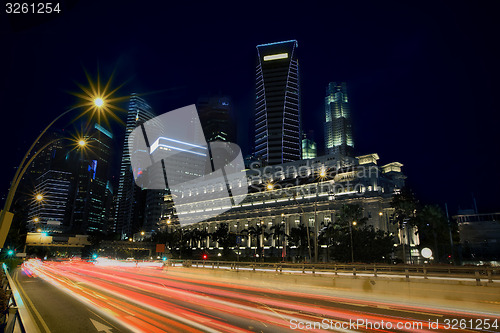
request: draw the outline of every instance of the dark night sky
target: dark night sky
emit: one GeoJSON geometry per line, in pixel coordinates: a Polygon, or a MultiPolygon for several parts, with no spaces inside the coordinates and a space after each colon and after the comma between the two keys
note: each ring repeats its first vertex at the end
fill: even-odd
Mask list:
{"type": "MultiPolygon", "coordinates": [[[[472,1],[414,1],[329,1],[328,5],[312,1],[218,3],[209,1],[182,5],[174,2],[132,1],[63,1],[63,13],[56,15],[6,15],[3,6],[0,16],[1,69],[0,92],[3,128],[0,132],[3,156],[1,165],[0,192],[4,196],[20,159],[40,130],[54,118],[78,101],[67,92],[79,90],[75,82],[85,83],[84,67],[95,76],[98,66],[102,77],[107,78],[116,67],[115,85],[130,80],[119,92],[158,92],[145,97],[159,114],[194,102],[200,94],[221,92],[232,97],[239,127],[239,144],[249,152],[250,148],[249,124],[253,116],[255,83],[254,70],[257,44],[292,39],[298,39],[302,97],[303,128],[315,131],[316,140],[323,146],[323,107],[325,88],[329,81],[347,81],[352,109],[356,150],[361,154],[378,152],[381,165],[393,161],[403,162],[409,185],[424,203],[449,204],[451,211],[472,206],[471,193],[476,196],[480,212],[500,211],[498,198],[500,161],[498,148],[499,76],[498,36],[500,25],[492,2],[472,1]]],[[[55,127],[73,129],[70,116],[55,127]]],[[[115,135],[122,137],[123,128],[113,125],[115,135]]]]}

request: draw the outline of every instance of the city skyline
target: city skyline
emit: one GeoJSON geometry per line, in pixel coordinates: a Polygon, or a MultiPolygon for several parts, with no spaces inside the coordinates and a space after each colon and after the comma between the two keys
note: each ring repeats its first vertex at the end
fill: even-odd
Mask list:
{"type": "MultiPolygon", "coordinates": [[[[471,192],[476,196],[479,210],[486,212],[499,209],[494,198],[495,178],[491,181],[487,175],[478,171],[487,166],[497,167],[499,158],[483,142],[492,142],[493,124],[491,112],[495,107],[491,93],[495,84],[490,78],[495,69],[489,61],[492,57],[482,33],[490,21],[471,28],[464,18],[466,13],[472,13],[473,17],[487,14],[479,8],[460,5],[453,8],[439,6],[431,13],[414,6],[401,6],[391,10],[383,3],[379,9],[371,5],[365,5],[401,28],[398,32],[383,24],[377,24],[363,11],[358,12],[348,4],[336,4],[331,7],[346,12],[345,20],[358,18],[346,27],[342,51],[321,39],[321,24],[317,23],[307,30],[302,24],[290,29],[274,29],[271,35],[263,33],[272,21],[264,21],[264,25],[246,39],[232,38],[230,44],[236,53],[228,57],[225,47],[215,48],[202,59],[180,52],[195,37],[192,30],[187,31],[184,37],[173,36],[176,51],[168,56],[171,61],[180,63],[179,71],[159,64],[162,47],[150,42],[152,36],[140,28],[132,38],[136,46],[126,46],[118,35],[107,47],[98,42],[102,55],[96,59],[94,50],[83,49],[76,43],[68,45],[79,61],[62,60],[58,55],[52,61],[55,66],[51,78],[43,67],[33,65],[25,70],[16,61],[27,60],[32,52],[34,32],[40,31],[48,38],[51,27],[63,23],[55,21],[41,22],[39,26],[3,23],[5,41],[14,41],[12,52],[27,51],[17,60],[8,54],[7,62],[12,64],[7,73],[11,84],[2,83],[2,93],[13,97],[4,99],[7,109],[35,110],[47,108],[47,120],[73,104],[75,100],[61,91],[77,89],[70,80],[82,81],[81,62],[93,73],[98,59],[101,75],[108,76],[116,66],[116,84],[135,77],[121,90],[125,95],[133,91],[148,93],[167,89],[163,92],[144,96],[161,112],[194,102],[200,95],[219,90],[233,98],[233,107],[238,117],[238,140],[247,153],[251,148],[248,123],[252,122],[253,107],[255,45],[294,38],[300,43],[301,84],[305,86],[303,93],[303,128],[314,131],[319,150],[324,149],[321,136],[325,85],[332,81],[347,82],[351,101],[356,147],[360,154],[376,152],[404,163],[409,185],[422,201],[443,205],[447,201],[451,210],[472,207],[471,192]],[[468,156],[463,163],[454,163],[436,180],[432,171],[436,165],[445,165],[464,155],[468,156]],[[20,82],[27,79],[33,80],[33,84],[24,88],[33,98],[24,101],[13,88],[22,86],[20,82]],[[480,83],[476,85],[458,84],[457,68],[472,81],[480,83]],[[19,44],[11,39],[23,31],[32,43],[19,44]],[[40,80],[49,80],[55,91],[39,85],[40,80]],[[377,47],[370,41],[377,33],[379,37],[377,47]],[[427,15],[428,23],[423,25],[419,15],[427,15]],[[41,73],[36,76],[26,71],[31,68],[41,73]],[[471,46],[454,53],[464,43],[471,46]],[[421,172],[422,168],[430,170],[427,174],[421,172]],[[373,31],[362,30],[370,25],[373,31]],[[465,94],[469,89],[476,93],[465,94]]],[[[4,146],[8,154],[20,158],[22,142],[30,142],[30,132],[22,134],[9,129],[3,133],[2,141],[7,142],[7,136],[20,144],[4,146]]],[[[14,114],[6,114],[6,122],[17,123],[22,122],[33,134],[44,119],[19,118],[14,114]]],[[[67,32],[60,32],[46,41],[56,53],[58,49],[55,41],[74,30],[70,24],[67,32]]],[[[4,165],[4,188],[7,187],[13,165],[4,165]]],[[[197,45],[210,49],[213,38],[197,45]]],[[[202,34],[207,36],[221,28],[217,25],[202,34]]],[[[91,15],[105,15],[111,9],[103,5],[102,12],[91,15]]],[[[77,10],[84,13],[92,8],[78,5],[77,10]]],[[[321,12],[309,8],[308,13],[323,17],[321,12]]],[[[62,19],[65,24],[74,17],[70,13],[62,19]]],[[[123,137],[117,126],[113,125],[114,134],[123,137]]],[[[124,24],[122,28],[127,31],[138,27],[124,24]]],[[[62,128],[71,121],[70,117],[59,124],[62,128]]],[[[138,17],[145,18],[146,13],[139,8],[138,17]]],[[[226,30],[224,37],[235,36],[226,30]]]]}
{"type": "Polygon", "coordinates": [[[0,12],[1,65],[0,94],[2,162],[0,166],[0,239],[2,331],[87,332],[282,332],[312,330],[385,331],[491,331],[499,328],[500,228],[498,125],[500,118],[500,52],[496,46],[500,24],[494,2],[453,1],[405,2],[399,0],[206,2],[60,0],[56,2],[6,2],[0,12]]]}

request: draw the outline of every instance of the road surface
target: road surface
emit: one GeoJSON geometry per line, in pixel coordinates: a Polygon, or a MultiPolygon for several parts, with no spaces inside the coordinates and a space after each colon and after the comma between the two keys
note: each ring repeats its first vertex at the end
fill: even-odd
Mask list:
{"type": "Polygon", "coordinates": [[[500,315],[459,311],[392,303],[385,301],[370,301],[342,296],[327,291],[319,292],[304,291],[282,288],[268,288],[210,280],[200,272],[199,276],[175,274],[173,270],[167,271],[159,267],[115,266],[112,262],[105,265],[82,262],[52,262],[30,261],[14,274],[22,289],[21,293],[42,332],[273,332],[307,331],[314,332],[334,331],[341,332],[463,332],[477,331],[486,332],[500,332],[500,315]]]}

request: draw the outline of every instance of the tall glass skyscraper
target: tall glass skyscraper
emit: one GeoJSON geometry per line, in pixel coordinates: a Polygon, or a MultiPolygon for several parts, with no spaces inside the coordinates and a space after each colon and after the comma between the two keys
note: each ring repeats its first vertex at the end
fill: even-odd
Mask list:
{"type": "Polygon", "coordinates": [[[141,191],[135,184],[131,167],[130,154],[128,147],[128,141],[130,134],[139,124],[151,119],[155,116],[150,105],[145,100],[133,93],[130,98],[123,149],[116,203],[114,232],[119,233],[122,237],[126,236],[131,237],[133,233],[137,231],[138,225],[143,223],[143,213],[140,212],[142,204],[138,201],[144,201],[144,195],[141,191]]]}
{"type": "Polygon", "coordinates": [[[88,129],[85,136],[88,148],[82,151],[73,151],[68,158],[73,170],[75,177],[75,193],[70,227],[71,231],[76,233],[101,232],[106,232],[108,228],[110,210],[106,203],[109,199],[109,195],[108,186],[113,138],[113,134],[99,124],[95,123],[92,127],[88,129]]]}
{"type": "Polygon", "coordinates": [[[207,142],[219,141],[236,142],[236,131],[232,115],[232,104],[230,99],[228,96],[218,95],[213,95],[211,96],[206,96],[199,98],[196,104],[197,109],[204,133],[207,142]]]}
{"type": "Polygon", "coordinates": [[[336,82],[330,82],[327,87],[325,101],[325,149],[327,154],[339,154],[349,156],[353,156],[354,152],[354,144],[352,134],[352,126],[350,112],[350,107],[347,92],[347,86],[345,82],[338,83],[336,82]]]}
{"type": "Polygon", "coordinates": [[[278,164],[301,159],[301,128],[300,95],[298,61],[296,51],[298,44],[296,40],[290,40],[281,42],[257,45],[256,86],[255,135],[255,156],[268,164],[278,164]]]}

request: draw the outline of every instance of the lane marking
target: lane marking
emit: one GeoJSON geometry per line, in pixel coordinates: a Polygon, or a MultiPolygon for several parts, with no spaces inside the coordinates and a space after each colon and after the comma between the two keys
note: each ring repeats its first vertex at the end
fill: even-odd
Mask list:
{"type": "Polygon", "coordinates": [[[114,328],[119,331],[120,331],[120,328],[119,328],[115,325],[109,321],[104,318],[93,311],[90,309],[88,308],[86,309],[101,320],[103,321],[107,324],[112,326],[112,328],[114,328]]]}
{"type": "Polygon", "coordinates": [[[95,329],[99,332],[111,333],[112,327],[110,327],[98,321],[91,318],[89,318],[92,324],[94,325],[95,329]]]}
{"type": "Polygon", "coordinates": [[[48,333],[52,333],[51,332],[47,325],[40,314],[37,310],[33,303],[26,293],[21,285],[20,281],[18,279],[18,275],[16,270],[14,279],[17,283],[18,286],[21,293],[27,301],[37,318],[42,325],[44,330],[48,333]]]}

